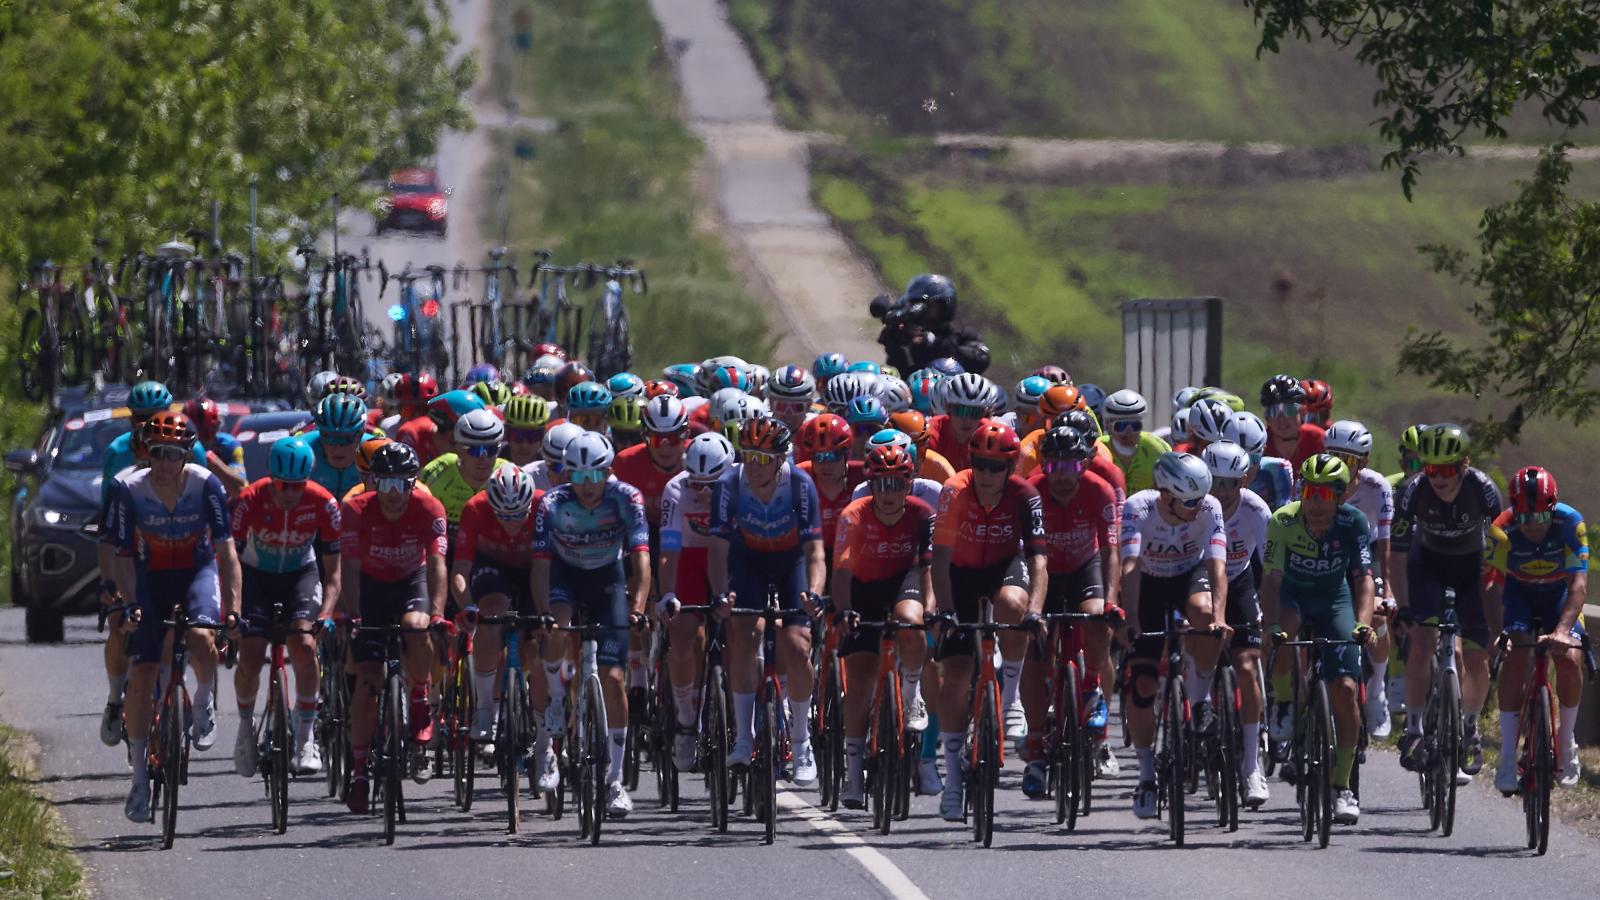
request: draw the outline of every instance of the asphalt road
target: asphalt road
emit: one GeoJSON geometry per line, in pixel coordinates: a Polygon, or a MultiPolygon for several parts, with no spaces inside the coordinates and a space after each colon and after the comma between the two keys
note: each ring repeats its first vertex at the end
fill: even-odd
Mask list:
{"type": "MultiPolygon", "coordinates": [[[[1362,774],[1366,806],[1360,826],[1338,829],[1326,851],[1300,843],[1292,790],[1275,784],[1273,800],[1229,835],[1207,825],[1191,825],[1188,848],[1176,849],[1165,839],[1165,822],[1137,822],[1129,812],[1130,775],[1097,784],[1097,810],[1071,834],[1054,825],[1048,804],[1023,800],[1015,764],[1006,772],[993,849],[973,846],[963,828],[937,819],[937,798],[916,798],[911,817],[887,837],[869,834],[865,813],[822,814],[811,807],[814,791],[787,792],[775,846],[761,846],[758,826],[735,816],[729,835],[712,834],[699,782],[684,779],[685,801],[678,815],[657,811],[646,773],[633,817],[607,825],[600,848],[578,842],[572,814],[555,824],[540,812],[526,815],[521,835],[505,835],[499,788],[483,786],[471,815],[451,808],[448,779],[408,790],[411,816],[393,848],[382,846],[379,819],[354,816],[323,796],[321,781],[291,785],[290,828],[285,836],[272,834],[262,784],[233,774],[230,753],[236,723],[230,680],[223,678],[218,745],[194,757],[173,850],[159,851],[156,826],[128,824],[121,813],[128,782],[123,748],[104,748],[96,734],[105,685],[92,618],[70,618],[64,646],[24,645],[20,610],[0,609],[0,719],[34,733],[41,746],[39,787],[61,810],[101,895],[173,897],[309,897],[449,894],[471,896],[661,896],[664,883],[707,897],[893,897],[1060,896],[1066,885],[1140,896],[1192,896],[1199,884],[1234,897],[1282,897],[1289,886],[1321,896],[1400,896],[1445,890],[1460,896],[1592,897],[1593,841],[1567,826],[1553,827],[1548,859],[1535,859],[1522,849],[1520,806],[1478,785],[1462,790],[1456,835],[1447,839],[1428,832],[1412,776],[1401,772],[1392,754],[1378,753],[1362,774]]],[[[1190,803],[1191,824],[1206,816],[1205,804],[1190,803]]],[[[1124,771],[1132,769],[1131,754],[1122,751],[1124,771]]]]}

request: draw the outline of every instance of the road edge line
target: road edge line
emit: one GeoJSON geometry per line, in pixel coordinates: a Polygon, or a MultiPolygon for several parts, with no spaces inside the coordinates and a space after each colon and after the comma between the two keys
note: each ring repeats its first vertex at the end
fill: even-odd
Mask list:
{"type": "Polygon", "coordinates": [[[902,900],[928,900],[927,895],[890,859],[841,823],[789,790],[783,790],[778,793],[779,806],[792,811],[835,844],[845,848],[847,854],[862,866],[885,890],[889,896],[902,900]]]}

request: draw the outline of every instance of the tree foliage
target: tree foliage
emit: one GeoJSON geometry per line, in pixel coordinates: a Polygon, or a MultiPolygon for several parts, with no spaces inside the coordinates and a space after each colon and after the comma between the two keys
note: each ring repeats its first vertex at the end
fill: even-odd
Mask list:
{"type": "Polygon", "coordinates": [[[209,201],[225,203],[225,231],[242,240],[248,184],[258,182],[263,228],[304,232],[323,219],[331,191],[353,192],[361,180],[432,153],[443,126],[467,127],[471,121],[460,98],[476,74],[473,59],[447,60],[454,38],[441,0],[22,0],[0,4],[0,259],[16,265],[37,257],[84,258],[94,237],[107,239],[114,252],[144,246],[209,222],[209,201]]]}

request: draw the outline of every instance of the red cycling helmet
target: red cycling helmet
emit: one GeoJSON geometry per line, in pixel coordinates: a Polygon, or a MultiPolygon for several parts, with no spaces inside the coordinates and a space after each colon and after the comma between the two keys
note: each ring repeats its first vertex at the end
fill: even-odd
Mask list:
{"type": "Polygon", "coordinates": [[[658,396],[664,395],[676,397],[680,396],[679,389],[677,385],[669,381],[661,380],[652,380],[645,383],[645,393],[646,399],[652,399],[658,396]]]}
{"type": "Polygon", "coordinates": [[[220,410],[215,401],[209,398],[195,398],[188,401],[183,408],[183,413],[190,420],[197,432],[203,435],[213,435],[220,429],[221,421],[220,410]]]}
{"type": "Polygon", "coordinates": [[[596,381],[595,376],[592,370],[581,362],[569,361],[559,369],[556,376],[557,396],[563,398],[567,396],[572,387],[580,383],[596,381]]]}
{"type": "Polygon", "coordinates": [[[424,405],[439,394],[437,380],[430,373],[404,374],[401,380],[394,388],[394,395],[399,405],[424,405]]]}
{"type": "Polygon", "coordinates": [[[1314,379],[1305,379],[1300,383],[1306,394],[1303,404],[1302,411],[1308,413],[1331,413],[1333,406],[1333,394],[1330,385],[1325,381],[1314,379]]]}
{"type": "Polygon", "coordinates": [[[564,361],[568,360],[567,352],[558,344],[547,342],[534,346],[532,355],[534,359],[544,356],[552,356],[564,361]]]}
{"type": "Polygon", "coordinates": [[[1552,474],[1547,470],[1537,466],[1527,466],[1515,472],[1508,484],[1514,513],[1518,515],[1553,511],[1558,502],[1557,484],[1552,474]]]}
{"type": "Polygon", "coordinates": [[[844,418],[832,413],[825,413],[817,416],[804,423],[800,428],[799,443],[801,450],[807,455],[813,455],[820,452],[839,451],[848,451],[852,442],[852,432],[849,425],[844,418]]]}
{"type": "Polygon", "coordinates": [[[909,478],[913,477],[915,472],[915,462],[905,447],[897,444],[880,444],[869,448],[865,460],[865,470],[870,477],[881,477],[885,476],[909,478]]]}
{"type": "Polygon", "coordinates": [[[1015,432],[1011,427],[988,419],[973,434],[969,440],[969,449],[971,457],[1010,462],[1015,461],[1020,453],[1020,442],[1015,432]]]}

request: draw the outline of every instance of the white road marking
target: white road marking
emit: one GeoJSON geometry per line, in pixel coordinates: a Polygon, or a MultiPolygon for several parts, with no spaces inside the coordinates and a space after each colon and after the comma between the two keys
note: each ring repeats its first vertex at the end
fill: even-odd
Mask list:
{"type": "Polygon", "coordinates": [[[889,896],[902,900],[928,900],[927,895],[922,892],[900,868],[843,824],[790,791],[784,790],[778,793],[779,806],[795,813],[815,829],[828,837],[831,842],[843,848],[847,854],[859,863],[885,890],[889,896]]]}

